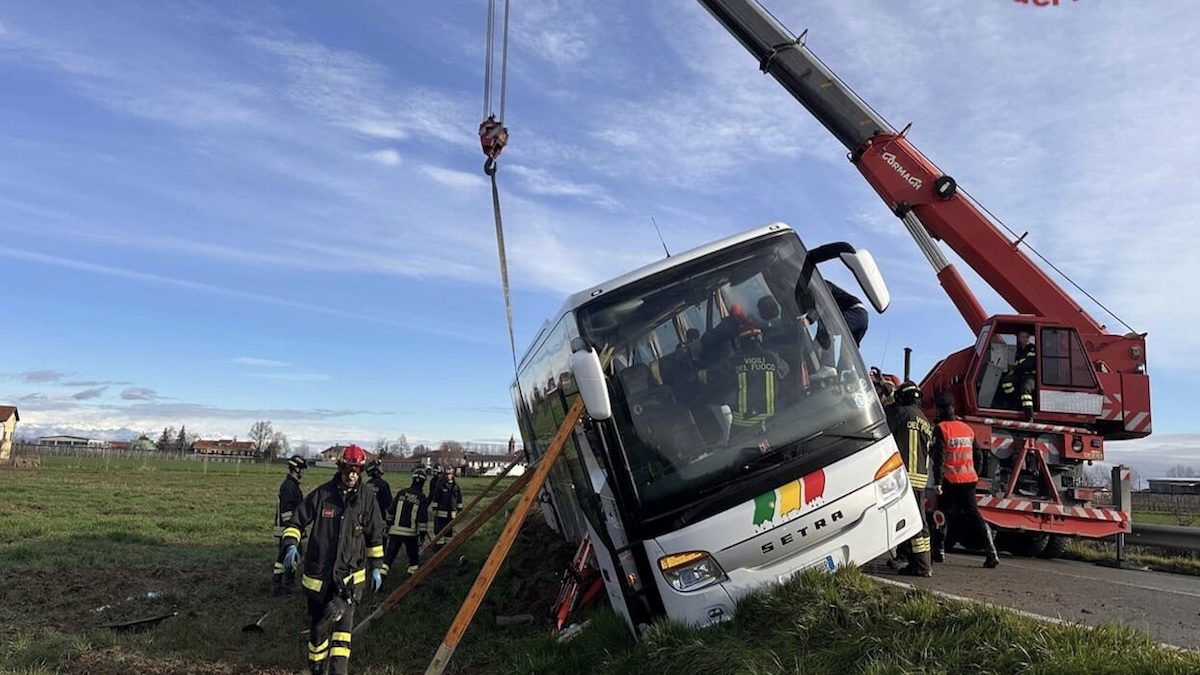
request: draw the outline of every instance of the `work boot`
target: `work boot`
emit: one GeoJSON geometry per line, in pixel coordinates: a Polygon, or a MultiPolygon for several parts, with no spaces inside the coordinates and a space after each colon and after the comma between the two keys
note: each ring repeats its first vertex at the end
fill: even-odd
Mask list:
{"type": "Polygon", "coordinates": [[[420,568],[420,564],[416,564],[408,566],[407,571],[408,575],[413,575],[417,573],[420,568]]]}
{"type": "Polygon", "coordinates": [[[989,568],[994,568],[998,566],[999,562],[997,550],[995,546],[991,528],[985,524],[983,530],[985,537],[985,550],[987,556],[984,563],[984,567],[989,568]]]}
{"type": "Polygon", "coordinates": [[[944,563],[945,559],[944,550],[934,550],[931,554],[931,558],[932,562],[939,563],[944,563]]]}
{"type": "Polygon", "coordinates": [[[983,567],[991,569],[996,567],[1000,565],[998,557],[993,555],[989,555],[984,562],[983,567]]]}
{"type": "Polygon", "coordinates": [[[1034,416],[1034,412],[1032,408],[1026,408],[1023,410],[1023,414],[1025,421],[1032,421],[1034,416]]]}
{"type": "Polygon", "coordinates": [[[326,675],[326,668],[328,661],[328,659],[316,662],[309,661],[310,670],[310,675],[326,675]]]}

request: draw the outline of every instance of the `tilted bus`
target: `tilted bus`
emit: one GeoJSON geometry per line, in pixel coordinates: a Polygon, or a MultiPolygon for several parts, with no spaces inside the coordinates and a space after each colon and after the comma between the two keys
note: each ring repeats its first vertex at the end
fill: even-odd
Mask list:
{"type": "Polygon", "coordinates": [[[848,266],[876,310],[885,310],[889,294],[869,253],[836,243],[808,251],[792,228],[778,222],[672,256],[573,295],[539,333],[521,361],[511,392],[529,460],[541,458],[575,397],[583,395],[588,413],[573,431],[543,493],[543,512],[551,526],[573,543],[590,536],[611,604],[634,632],[662,615],[696,625],[729,619],[740,596],[813,567],[828,570],[869,561],[918,533],[921,521],[908,479],[858,349],[816,265],[837,258],[848,266]]]}

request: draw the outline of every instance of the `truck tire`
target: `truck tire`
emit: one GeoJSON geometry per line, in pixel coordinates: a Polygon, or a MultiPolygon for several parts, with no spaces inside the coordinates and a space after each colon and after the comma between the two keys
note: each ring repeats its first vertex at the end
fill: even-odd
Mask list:
{"type": "Polygon", "coordinates": [[[1044,549],[1036,555],[1041,558],[1050,559],[1061,557],[1065,552],[1070,540],[1068,537],[1057,535],[1051,535],[1044,549]]]}
{"type": "Polygon", "coordinates": [[[1000,547],[1007,550],[1015,556],[1026,557],[1032,557],[1042,555],[1050,539],[1049,535],[1036,532],[1007,532],[1000,547]]]}

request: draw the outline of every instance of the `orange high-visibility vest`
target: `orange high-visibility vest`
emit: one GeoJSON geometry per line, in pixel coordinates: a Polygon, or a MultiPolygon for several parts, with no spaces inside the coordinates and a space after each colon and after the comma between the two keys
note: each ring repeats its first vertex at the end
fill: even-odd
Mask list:
{"type": "Polygon", "coordinates": [[[975,436],[971,427],[965,423],[957,420],[939,422],[937,426],[940,429],[943,441],[943,472],[944,480],[949,483],[975,483],[978,479],[974,468],[973,451],[975,436]]]}

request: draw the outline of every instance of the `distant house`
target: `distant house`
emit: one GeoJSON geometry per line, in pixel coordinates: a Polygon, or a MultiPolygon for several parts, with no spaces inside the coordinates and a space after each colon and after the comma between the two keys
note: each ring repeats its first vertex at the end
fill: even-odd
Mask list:
{"type": "Polygon", "coordinates": [[[413,456],[389,456],[381,460],[382,466],[386,472],[402,475],[410,475],[412,470],[420,466],[424,466],[424,459],[413,456]]]}
{"type": "Polygon", "coordinates": [[[109,441],[109,448],[115,450],[126,450],[130,448],[130,441],[109,441]]]}
{"type": "Polygon", "coordinates": [[[1163,494],[1195,494],[1200,495],[1200,477],[1175,477],[1173,478],[1152,478],[1148,479],[1150,493],[1163,494]]]}
{"type": "Polygon", "coordinates": [[[9,461],[11,457],[13,440],[15,435],[15,426],[19,419],[18,409],[14,406],[0,406],[0,462],[4,462],[9,461]]]}
{"type": "Polygon", "coordinates": [[[38,445],[60,448],[105,448],[109,447],[108,441],[83,437],[78,437],[62,435],[39,437],[36,441],[38,445]]]}
{"type": "Polygon", "coordinates": [[[234,439],[219,439],[215,440],[196,440],[192,446],[193,453],[197,455],[229,457],[254,458],[258,457],[262,454],[257,452],[252,441],[238,441],[234,439]]]}

